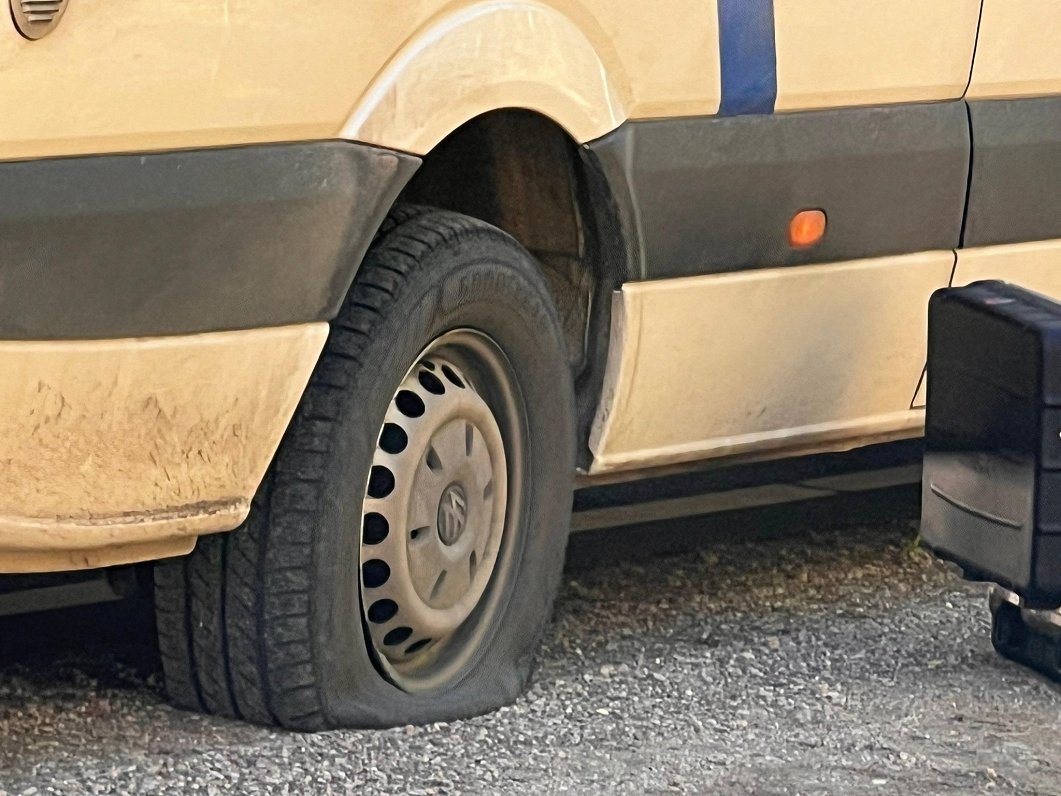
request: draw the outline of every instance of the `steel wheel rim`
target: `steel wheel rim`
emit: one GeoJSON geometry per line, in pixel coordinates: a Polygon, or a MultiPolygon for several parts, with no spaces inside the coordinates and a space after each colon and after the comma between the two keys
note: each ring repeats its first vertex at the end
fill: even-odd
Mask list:
{"type": "Polygon", "coordinates": [[[380,432],[365,493],[360,542],[360,586],[364,625],[377,666],[396,686],[411,692],[435,690],[459,677],[478,658],[493,615],[508,585],[511,561],[519,547],[526,423],[522,398],[509,361],[494,340],[476,330],[460,329],[441,335],[420,354],[391,399],[380,432]]]}

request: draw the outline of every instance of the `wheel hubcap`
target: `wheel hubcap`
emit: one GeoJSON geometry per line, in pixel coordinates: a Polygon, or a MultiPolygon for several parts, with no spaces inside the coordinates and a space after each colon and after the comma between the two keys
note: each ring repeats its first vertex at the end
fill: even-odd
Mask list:
{"type": "Polygon", "coordinates": [[[447,350],[432,348],[406,376],[387,410],[366,492],[360,550],[362,602],[369,634],[378,660],[396,681],[424,669],[475,610],[492,580],[506,525],[509,474],[503,435],[492,410],[456,357],[447,356],[447,350]]]}
{"type": "Polygon", "coordinates": [[[467,524],[468,506],[467,498],[464,490],[460,484],[454,482],[443,493],[438,509],[437,526],[440,539],[446,546],[452,546],[459,540],[467,524]]]}

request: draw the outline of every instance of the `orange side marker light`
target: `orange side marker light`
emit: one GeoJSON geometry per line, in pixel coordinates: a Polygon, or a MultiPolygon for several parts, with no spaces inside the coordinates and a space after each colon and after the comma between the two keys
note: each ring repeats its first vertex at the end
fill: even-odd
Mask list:
{"type": "Polygon", "coordinates": [[[818,244],[825,236],[827,225],[827,218],[825,212],[819,209],[802,210],[794,215],[790,222],[789,229],[789,243],[791,247],[799,249],[808,248],[818,244]]]}

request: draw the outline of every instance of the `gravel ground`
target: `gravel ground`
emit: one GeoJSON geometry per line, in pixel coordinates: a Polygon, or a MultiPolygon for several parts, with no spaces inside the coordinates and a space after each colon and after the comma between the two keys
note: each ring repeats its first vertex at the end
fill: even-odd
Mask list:
{"type": "Polygon", "coordinates": [[[911,520],[842,529],[814,517],[800,533],[782,538],[732,541],[756,532],[738,517],[719,542],[717,535],[696,536],[698,520],[682,522],[676,548],[674,527],[613,535],[603,558],[593,536],[576,539],[563,592],[533,688],[518,704],[489,716],[453,724],[379,732],[336,732],[312,736],[283,733],[172,711],[162,700],[146,611],[136,603],[0,622],[0,793],[230,793],[507,794],[574,793],[844,794],[1061,793],[1061,693],[1038,677],[995,657],[990,647],[983,587],[966,585],[914,548],[911,520]],[[647,555],[646,540],[671,539],[647,555]]]}

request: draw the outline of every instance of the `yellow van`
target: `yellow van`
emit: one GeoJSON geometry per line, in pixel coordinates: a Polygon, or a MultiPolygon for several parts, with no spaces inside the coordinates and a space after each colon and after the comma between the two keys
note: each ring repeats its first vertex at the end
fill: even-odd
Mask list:
{"type": "Polygon", "coordinates": [[[167,689],[180,706],[300,729],[426,722],[476,714],[513,700],[525,685],[562,568],[574,481],[727,457],[770,457],[848,448],[921,434],[927,298],[936,288],[996,276],[1061,295],[1061,5],[1054,0],[427,0],[308,3],[301,0],[2,0],[11,4],[0,31],[0,571],[12,573],[103,567],[158,559],[154,586],[167,689]]]}

